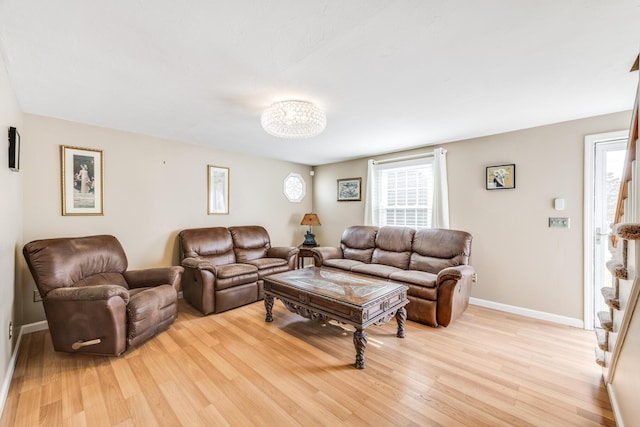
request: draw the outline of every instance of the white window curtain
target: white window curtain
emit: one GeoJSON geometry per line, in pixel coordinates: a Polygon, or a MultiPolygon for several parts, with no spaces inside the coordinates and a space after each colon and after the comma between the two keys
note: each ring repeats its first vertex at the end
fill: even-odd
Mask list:
{"type": "Polygon", "coordinates": [[[382,161],[369,160],[368,165],[367,186],[365,198],[365,224],[378,226],[393,225],[402,225],[417,228],[449,228],[448,194],[446,160],[446,150],[439,148],[430,153],[382,161]]]}
{"type": "Polygon", "coordinates": [[[446,150],[442,148],[434,149],[433,177],[434,183],[433,199],[432,218],[431,224],[432,228],[449,228],[449,214],[448,191],[447,169],[446,162],[446,150]]]}

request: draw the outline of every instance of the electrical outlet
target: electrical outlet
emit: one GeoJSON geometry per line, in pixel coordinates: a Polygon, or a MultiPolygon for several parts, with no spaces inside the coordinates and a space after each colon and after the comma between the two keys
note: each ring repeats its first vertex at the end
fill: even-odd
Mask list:
{"type": "Polygon", "coordinates": [[[13,330],[12,325],[12,321],[10,321],[9,325],[8,338],[11,339],[12,339],[13,330]]]}
{"type": "Polygon", "coordinates": [[[42,301],[42,298],[38,290],[34,290],[33,293],[33,300],[34,302],[38,302],[42,301]]]}
{"type": "Polygon", "coordinates": [[[565,217],[549,217],[549,227],[556,227],[569,228],[570,226],[570,222],[569,218],[565,217]]]}

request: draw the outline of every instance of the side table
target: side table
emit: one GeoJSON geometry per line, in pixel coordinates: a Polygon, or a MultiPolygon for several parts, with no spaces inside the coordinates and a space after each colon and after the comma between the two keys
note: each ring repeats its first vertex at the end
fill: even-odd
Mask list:
{"type": "Polygon", "coordinates": [[[304,267],[304,258],[313,258],[313,255],[312,248],[316,246],[309,246],[299,245],[298,248],[299,248],[299,252],[297,258],[297,268],[299,269],[304,267]]]}

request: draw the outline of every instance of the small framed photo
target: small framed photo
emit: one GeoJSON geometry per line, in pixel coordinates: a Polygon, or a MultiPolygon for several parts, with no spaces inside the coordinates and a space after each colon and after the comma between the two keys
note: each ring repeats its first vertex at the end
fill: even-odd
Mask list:
{"type": "Polygon", "coordinates": [[[505,164],[507,165],[490,166],[486,168],[486,190],[509,189],[514,189],[516,183],[515,168],[515,164],[505,164]]]}
{"type": "Polygon", "coordinates": [[[103,150],[66,146],[61,146],[61,164],[62,216],[77,215],[103,215],[103,150]]]}
{"type": "Polygon", "coordinates": [[[337,179],[337,201],[361,201],[361,178],[347,178],[345,179],[337,179]]]}
{"type": "Polygon", "coordinates": [[[20,164],[20,135],[15,127],[10,127],[8,132],[9,148],[8,155],[9,153],[8,163],[9,169],[18,173],[20,164]]]}
{"type": "Polygon", "coordinates": [[[229,168],[210,165],[208,165],[208,214],[229,214],[229,168]]]}

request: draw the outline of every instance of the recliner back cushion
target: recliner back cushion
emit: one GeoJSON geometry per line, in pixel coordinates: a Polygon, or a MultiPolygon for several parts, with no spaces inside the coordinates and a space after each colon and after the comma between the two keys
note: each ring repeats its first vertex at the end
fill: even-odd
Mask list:
{"type": "Polygon", "coordinates": [[[124,287],[128,289],[129,287],[123,274],[119,273],[98,273],[84,278],[74,283],[73,287],[80,287],[102,285],[118,285],[124,287]]]}
{"type": "Polygon", "coordinates": [[[372,255],[372,263],[378,264],[382,264],[403,269],[408,269],[415,229],[404,227],[395,227],[387,226],[385,227],[380,227],[375,238],[375,248],[372,255]]]}
{"type": "Polygon", "coordinates": [[[426,271],[435,275],[444,268],[461,265],[468,265],[469,261],[472,237],[469,233],[463,231],[444,229],[421,229],[416,232],[413,239],[413,252],[410,260],[409,269],[426,271]]]}
{"type": "Polygon", "coordinates": [[[243,262],[266,257],[268,251],[271,247],[269,235],[265,228],[258,226],[239,226],[229,228],[233,241],[235,255],[238,262],[243,262]]]}
{"type": "Polygon", "coordinates": [[[233,242],[230,231],[224,227],[211,227],[209,228],[189,229],[181,231],[179,235],[182,258],[197,257],[205,259],[213,265],[222,265],[235,263],[236,259],[233,247],[233,242]]]}
{"type": "Polygon", "coordinates": [[[370,226],[352,226],[345,229],[342,235],[341,242],[341,250],[342,248],[344,258],[358,261],[366,263],[371,263],[372,256],[375,246],[375,241],[378,227],[370,226]]]}
{"type": "Polygon", "coordinates": [[[127,260],[123,248],[114,236],[104,235],[74,238],[63,238],[36,240],[26,244],[23,249],[23,253],[40,293],[44,296],[51,290],[62,287],[79,286],[98,284],[119,284],[127,287],[122,274],[127,268],[127,260]]]}

